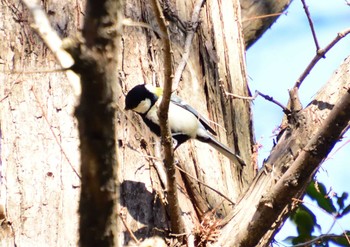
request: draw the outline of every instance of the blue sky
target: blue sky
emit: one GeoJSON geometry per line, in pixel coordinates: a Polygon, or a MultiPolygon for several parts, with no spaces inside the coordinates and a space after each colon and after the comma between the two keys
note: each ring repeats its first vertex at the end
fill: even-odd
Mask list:
{"type": "MultiPolygon", "coordinates": [[[[310,29],[301,1],[294,0],[286,14],[279,18],[277,22],[247,51],[247,65],[251,92],[258,90],[273,97],[282,103],[287,104],[289,90],[314,56],[316,50],[310,29]]],[[[345,0],[308,0],[307,4],[313,20],[319,43],[322,48],[335,38],[337,33],[350,27],[350,9],[345,0]]],[[[341,40],[326,56],[326,59],[321,60],[311,72],[302,85],[299,92],[302,103],[306,106],[321,86],[325,84],[335,70],[350,53],[350,36],[341,40]]],[[[283,114],[279,107],[258,97],[254,102],[253,109],[256,140],[264,146],[259,153],[259,166],[263,159],[267,157],[272,147],[273,131],[280,124],[283,114]]],[[[328,187],[339,193],[346,192],[350,193],[350,156],[350,143],[340,149],[331,160],[326,161],[317,175],[317,179],[328,187]]],[[[317,212],[318,219],[323,227],[321,233],[326,233],[332,222],[332,217],[319,212],[317,212]]],[[[279,242],[289,235],[296,235],[295,228],[287,223],[285,227],[276,238],[279,242]]],[[[350,229],[349,218],[338,221],[346,229],[350,229]]],[[[340,233],[341,231],[337,223],[332,232],[340,233]]],[[[348,132],[345,136],[344,141],[350,140],[348,132]]],[[[310,207],[317,211],[317,207],[310,207]]],[[[349,198],[346,203],[350,203],[349,198]]]]}

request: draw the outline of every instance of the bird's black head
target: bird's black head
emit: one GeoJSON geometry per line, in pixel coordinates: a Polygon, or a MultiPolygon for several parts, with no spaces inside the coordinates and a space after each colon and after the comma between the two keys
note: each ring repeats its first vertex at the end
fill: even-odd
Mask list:
{"type": "Polygon", "coordinates": [[[140,84],[131,89],[127,94],[125,100],[125,110],[135,110],[139,113],[143,114],[141,113],[147,112],[143,109],[148,106],[148,108],[149,108],[154,105],[158,98],[161,94],[161,88],[157,88],[150,85],[140,84]],[[139,107],[144,108],[141,110],[136,110],[139,107]],[[140,107],[143,106],[140,104],[142,104],[146,105],[144,107],[140,107]]]}

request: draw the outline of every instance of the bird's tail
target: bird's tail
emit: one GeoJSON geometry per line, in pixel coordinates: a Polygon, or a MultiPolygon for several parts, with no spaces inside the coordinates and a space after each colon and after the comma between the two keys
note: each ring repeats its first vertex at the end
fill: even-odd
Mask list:
{"type": "Polygon", "coordinates": [[[210,137],[206,142],[216,150],[224,155],[237,165],[240,165],[241,167],[245,166],[245,163],[242,158],[234,153],[227,147],[223,144],[216,140],[214,137],[210,136],[210,137]]]}

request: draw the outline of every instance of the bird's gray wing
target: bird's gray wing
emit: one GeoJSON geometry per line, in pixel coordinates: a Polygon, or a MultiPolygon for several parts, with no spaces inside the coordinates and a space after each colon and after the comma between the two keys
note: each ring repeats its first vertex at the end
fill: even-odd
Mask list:
{"type": "Polygon", "coordinates": [[[174,94],[172,94],[171,97],[171,102],[187,110],[196,116],[205,129],[214,135],[217,135],[215,131],[211,128],[208,120],[206,119],[193,108],[184,101],[181,98],[174,94]]]}

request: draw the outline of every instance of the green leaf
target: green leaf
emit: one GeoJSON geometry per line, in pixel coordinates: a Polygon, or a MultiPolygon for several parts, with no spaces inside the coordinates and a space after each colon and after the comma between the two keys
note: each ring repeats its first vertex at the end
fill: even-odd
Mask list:
{"type": "MultiPolygon", "coordinates": [[[[338,246],[342,246],[346,247],[350,246],[350,244],[344,235],[343,233],[342,235],[334,236],[333,237],[329,239],[329,243],[330,242],[337,244],[338,246]]],[[[348,238],[350,238],[350,232],[345,233],[347,234],[348,238]]]]}
{"type": "Polygon", "coordinates": [[[291,219],[296,225],[297,229],[300,239],[306,240],[310,240],[311,234],[314,230],[315,226],[317,226],[317,220],[315,215],[306,206],[302,205],[300,205],[296,211],[291,215],[291,219]]]}
{"type": "Polygon", "coordinates": [[[342,196],[338,197],[337,198],[337,203],[339,207],[340,211],[341,210],[344,208],[345,202],[345,201],[348,197],[348,193],[344,192],[343,191],[342,196]]]}
{"type": "Polygon", "coordinates": [[[350,204],[344,208],[341,214],[341,218],[342,217],[349,213],[350,211],[350,204]]]}
{"type": "Polygon", "coordinates": [[[336,213],[337,211],[334,205],[333,206],[333,202],[328,196],[327,198],[327,194],[326,187],[321,183],[317,183],[317,188],[314,181],[312,181],[309,185],[306,191],[306,193],[312,200],[316,200],[317,203],[319,207],[323,209],[329,213],[332,214],[336,213]]]}

